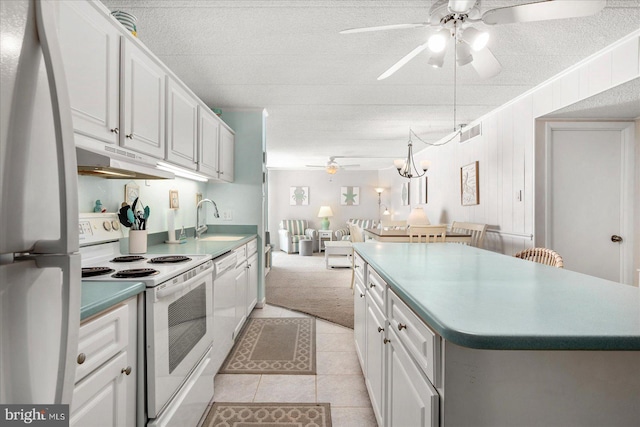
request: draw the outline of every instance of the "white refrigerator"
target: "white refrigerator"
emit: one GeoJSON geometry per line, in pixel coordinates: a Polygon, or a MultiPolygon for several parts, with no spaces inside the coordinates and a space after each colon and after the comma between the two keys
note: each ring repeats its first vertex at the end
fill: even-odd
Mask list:
{"type": "Polygon", "coordinates": [[[81,272],[78,242],[77,169],[69,100],[57,37],[54,1],[13,0],[0,2],[0,134],[0,404],[70,404],[73,389],[80,315],[80,294],[81,272]]]}

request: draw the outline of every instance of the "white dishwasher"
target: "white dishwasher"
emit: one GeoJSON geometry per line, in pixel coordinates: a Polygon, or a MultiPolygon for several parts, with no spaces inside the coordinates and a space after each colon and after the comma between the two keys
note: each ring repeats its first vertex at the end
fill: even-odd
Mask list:
{"type": "Polygon", "coordinates": [[[219,369],[233,345],[233,336],[235,324],[235,300],[236,296],[235,281],[236,253],[231,252],[214,259],[213,304],[213,348],[212,361],[215,374],[219,369]]]}

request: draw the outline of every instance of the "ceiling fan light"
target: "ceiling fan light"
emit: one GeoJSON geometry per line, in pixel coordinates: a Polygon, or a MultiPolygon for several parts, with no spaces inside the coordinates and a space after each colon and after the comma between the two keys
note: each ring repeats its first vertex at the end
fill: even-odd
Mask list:
{"type": "Polygon", "coordinates": [[[463,66],[469,64],[473,59],[471,52],[470,46],[463,42],[458,43],[456,51],[456,62],[458,66],[463,66]]]}
{"type": "Polygon", "coordinates": [[[490,36],[488,32],[480,31],[473,27],[469,27],[464,30],[462,37],[463,41],[469,44],[474,51],[478,51],[486,47],[490,36]]]}
{"type": "Polygon", "coordinates": [[[428,62],[428,64],[435,68],[442,68],[444,61],[445,52],[444,50],[441,52],[432,54],[429,58],[427,62],[428,62]]]}
{"type": "Polygon", "coordinates": [[[430,36],[427,42],[429,50],[434,53],[438,53],[444,51],[446,47],[447,41],[449,34],[447,30],[443,29],[435,33],[430,36]]]}
{"type": "Polygon", "coordinates": [[[336,174],[339,168],[334,164],[329,164],[331,165],[327,165],[325,169],[327,173],[331,175],[336,174]]]}

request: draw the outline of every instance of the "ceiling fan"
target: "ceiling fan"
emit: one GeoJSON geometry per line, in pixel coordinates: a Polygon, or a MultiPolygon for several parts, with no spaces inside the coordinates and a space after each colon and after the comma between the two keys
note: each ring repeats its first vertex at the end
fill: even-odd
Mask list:
{"type": "Polygon", "coordinates": [[[339,169],[351,167],[357,167],[361,166],[358,164],[340,165],[335,160],[336,156],[331,156],[328,162],[324,165],[305,165],[306,167],[315,168],[324,168],[328,174],[333,175],[337,173],[339,169]]]}
{"type": "Polygon", "coordinates": [[[349,29],[339,32],[344,34],[425,27],[433,27],[435,31],[424,44],[420,45],[406,55],[378,77],[379,81],[390,76],[427,48],[431,54],[428,63],[437,69],[442,67],[448,40],[453,39],[457,66],[462,66],[470,63],[482,79],[493,77],[501,71],[501,65],[490,50],[486,46],[490,35],[475,28],[472,24],[481,22],[490,25],[495,25],[579,17],[594,15],[606,6],[606,0],[546,0],[486,10],[483,14],[480,10],[481,0],[437,0],[430,9],[428,22],[379,26],[349,29]]]}

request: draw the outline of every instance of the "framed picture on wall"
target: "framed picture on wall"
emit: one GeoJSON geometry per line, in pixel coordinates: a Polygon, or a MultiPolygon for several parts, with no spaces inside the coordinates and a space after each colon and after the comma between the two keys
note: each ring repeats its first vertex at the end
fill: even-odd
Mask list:
{"type": "Polygon", "coordinates": [[[309,205],[309,186],[295,186],[290,188],[290,193],[289,197],[290,205],[295,205],[304,206],[309,205]]]}
{"type": "Polygon", "coordinates": [[[348,186],[346,187],[341,187],[341,205],[354,206],[359,205],[360,200],[359,193],[359,187],[348,186]]]}
{"type": "Polygon", "coordinates": [[[403,206],[407,206],[411,204],[411,190],[410,181],[409,181],[402,183],[401,192],[401,196],[402,204],[403,206]]]}
{"type": "Polygon", "coordinates": [[[479,205],[479,184],[478,175],[479,161],[474,162],[460,168],[461,186],[461,202],[462,206],[479,205]]]}
{"type": "Polygon", "coordinates": [[[169,191],[170,205],[170,209],[178,209],[179,207],[179,195],[178,190],[171,190],[169,191]]]}

